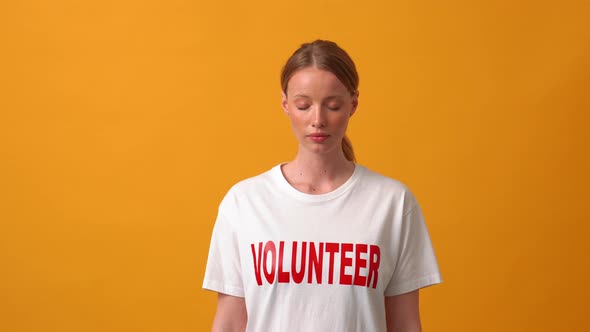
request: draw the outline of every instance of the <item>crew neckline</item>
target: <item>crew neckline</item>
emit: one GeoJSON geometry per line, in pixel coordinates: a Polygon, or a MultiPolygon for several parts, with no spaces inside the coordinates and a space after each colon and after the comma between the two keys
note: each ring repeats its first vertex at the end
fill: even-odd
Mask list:
{"type": "Polygon", "coordinates": [[[324,202],[335,198],[349,191],[358,180],[364,171],[364,167],[356,163],[354,163],[355,168],[351,176],[339,187],[327,193],[319,194],[309,194],[298,190],[289,183],[282,172],[282,165],[286,165],[286,161],[275,166],[271,170],[272,174],[282,191],[301,201],[308,202],[324,202]]]}

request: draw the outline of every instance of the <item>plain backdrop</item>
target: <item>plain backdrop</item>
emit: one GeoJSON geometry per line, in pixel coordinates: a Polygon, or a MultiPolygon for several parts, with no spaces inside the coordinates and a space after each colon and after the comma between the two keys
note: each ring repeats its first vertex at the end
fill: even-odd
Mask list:
{"type": "Polygon", "coordinates": [[[335,40],[353,56],[360,73],[360,105],[348,132],[362,165],[408,184],[421,203],[445,283],[420,291],[424,331],[583,331],[588,327],[589,175],[590,8],[587,1],[436,0],[412,1],[344,1],[340,0],[260,1],[111,1],[21,0],[0,4],[0,330],[14,332],[37,331],[203,331],[210,328],[217,295],[201,289],[209,241],[219,202],[232,184],[294,157],[297,144],[280,106],[279,74],[284,61],[301,43],[319,38],[335,40]]]}

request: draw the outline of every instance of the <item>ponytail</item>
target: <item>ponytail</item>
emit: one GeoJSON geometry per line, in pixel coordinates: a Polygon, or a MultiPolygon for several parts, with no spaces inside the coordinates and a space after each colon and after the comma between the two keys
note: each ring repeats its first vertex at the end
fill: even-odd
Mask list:
{"type": "Polygon", "coordinates": [[[342,141],[342,148],[345,158],[349,161],[356,163],[356,160],[353,148],[350,139],[346,136],[345,136],[342,141]]]}

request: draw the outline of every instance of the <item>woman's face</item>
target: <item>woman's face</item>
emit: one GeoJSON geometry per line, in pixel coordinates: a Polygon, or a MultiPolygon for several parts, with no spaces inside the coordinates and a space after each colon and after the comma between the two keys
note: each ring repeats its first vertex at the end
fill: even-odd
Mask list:
{"type": "Polygon", "coordinates": [[[291,120],[293,130],[299,142],[301,148],[317,153],[341,153],[341,143],[346,131],[349,119],[355,111],[358,103],[358,92],[353,96],[337,77],[331,72],[313,67],[309,67],[298,71],[293,75],[288,83],[287,95],[283,95],[282,105],[284,110],[291,120]]]}

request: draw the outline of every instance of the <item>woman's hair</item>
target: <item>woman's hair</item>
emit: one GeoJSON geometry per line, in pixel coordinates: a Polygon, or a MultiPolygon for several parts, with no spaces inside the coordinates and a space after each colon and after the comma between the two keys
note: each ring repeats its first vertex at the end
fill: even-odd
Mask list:
{"type": "MultiPolygon", "coordinates": [[[[281,85],[283,93],[286,95],[289,81],[296,72],[307,67],[314,67],[328,71],[335,75],[349,91],[353,95],[357,93],[359,82],[359,77],[354,62],[346,52],[335,43],[327,40],[316,40],[310,43],[305,43],[300,46],[286,62],[281,74],[281,85]]],[[[356,160],[350,140],[345,136],[342,142],[342,150],[347,160],[356,162],[356,160]]]]}

